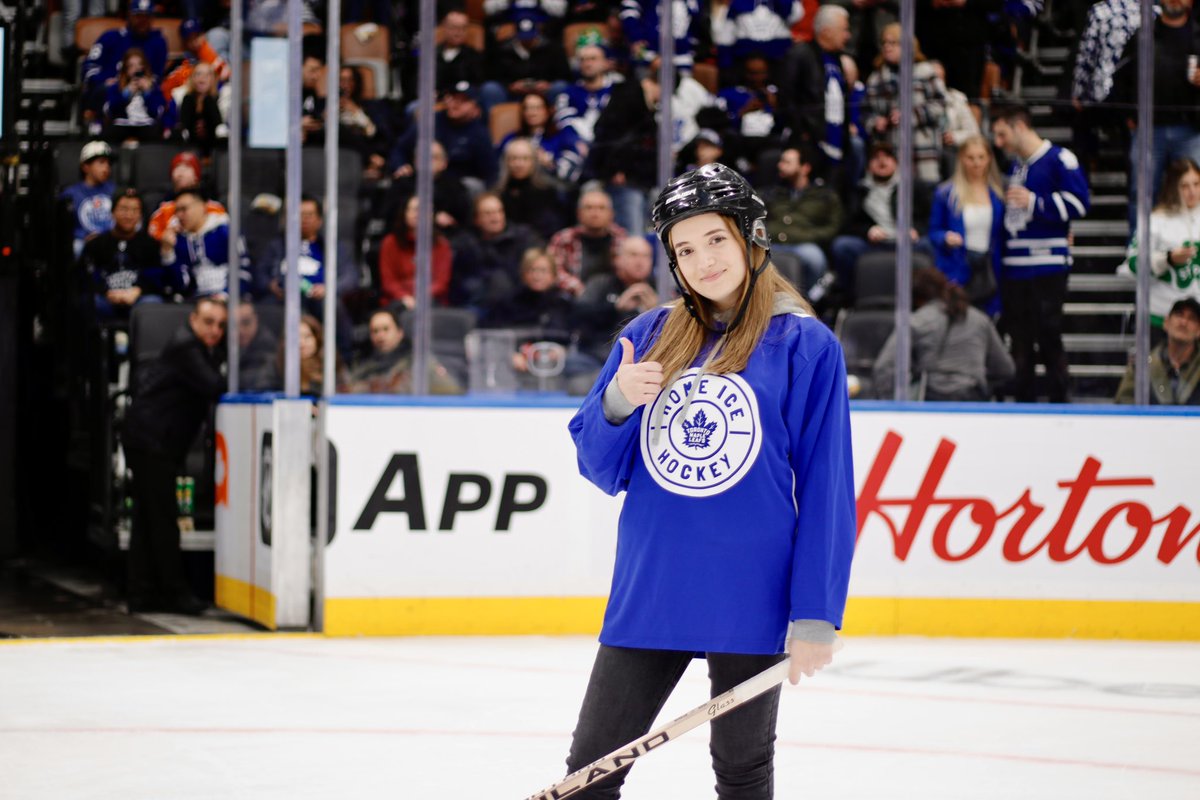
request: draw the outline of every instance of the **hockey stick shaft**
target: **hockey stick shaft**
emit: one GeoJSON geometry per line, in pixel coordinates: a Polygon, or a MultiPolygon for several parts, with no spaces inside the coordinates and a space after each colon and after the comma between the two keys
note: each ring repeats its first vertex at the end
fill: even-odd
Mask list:
{"type": "Polygon", "coordinates": [[[573,773],[558,782],[531,796],[526,800],[558,800],[569,797],[614,773],[631,766],[637,759],[679,737],[702,724],[725,714],[780,684],[787,678],[790,662],[785,659],[733,688],[652,731],[573,773]]]}

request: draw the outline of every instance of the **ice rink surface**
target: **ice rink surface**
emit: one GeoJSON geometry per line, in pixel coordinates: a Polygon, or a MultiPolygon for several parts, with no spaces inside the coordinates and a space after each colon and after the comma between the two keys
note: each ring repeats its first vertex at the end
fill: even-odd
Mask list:
{"type": "MultiPolygon", "coordinates": [[[[0,643],[0,798],[19,800],[106,798],[354,798],[522,800],[559,778],[596,644],[590,637],[349,639],[260,636],[245,638],[174,638],[0,643]]],[[[1197,800],[1200,796],[1200,643],[883,639],[849,639],[832,667],[782,694],[776,765],[776,798],[968,800],[1197,800]]],[[[638,762],[625,787],[628,800],[709,800],[715,796],[707,752],[707,729],[703,726],[638,762]]],[[[690,668],[662,715],[671,719],[707,698],[706,668],[699,661],[690,668]]]]}

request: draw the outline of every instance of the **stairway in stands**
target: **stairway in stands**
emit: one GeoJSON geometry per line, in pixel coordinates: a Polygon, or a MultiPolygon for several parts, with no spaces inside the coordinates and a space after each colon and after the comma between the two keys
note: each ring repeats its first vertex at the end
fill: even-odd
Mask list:
{"type": "MultiPolygon", "coordinates": [[[[1087,218],[1071,224],[1073,262],[1065,311],[1064,336],[1072,380],[1072,401],[1111,404],[1134,342],[1135,283],[1132,279],[1114,273],[1124,259],[1129,236],[1128,213],[1128,153],[1113,140],[1102,137],[1097,167],[1089,176],[1092,204],[1087,218]]],[[[1068,97],[1070,58],[1069,41],[1058,40],[1041,29],[1033,31],[1029,51],[1042,70],[1018,67],[1013,90],[1030,108],[1038,133],[1056,144],[1072,148],[1072,109],[1062,98],[1068,97]]]]}

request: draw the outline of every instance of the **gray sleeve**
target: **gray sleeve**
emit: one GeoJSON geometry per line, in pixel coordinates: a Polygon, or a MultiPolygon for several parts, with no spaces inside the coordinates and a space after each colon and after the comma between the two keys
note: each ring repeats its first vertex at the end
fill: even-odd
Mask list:
{"type": "Polygon", "coordinates": [[[636,409],[621,392],[614,375],[605,391],[602,401],[602,408],[606,419],[613,424],[620,424],[633,414],[636,409]]]}
{"type": "Polygon", "coordinates": [[[815,619],[800,619],[792,621],[789,639],[803,641],[818,644],[833,644],[837,639],[837,633],[833,624],[825,620],[815,619]]]}

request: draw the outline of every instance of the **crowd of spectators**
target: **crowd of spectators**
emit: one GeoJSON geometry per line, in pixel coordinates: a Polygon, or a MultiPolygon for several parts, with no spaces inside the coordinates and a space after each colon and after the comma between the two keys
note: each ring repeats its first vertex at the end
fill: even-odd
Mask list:
{"type": "MultiPolygon", "coordinates": [[[[856,304],[856,271],[865,255],[892,252],[901,235],[1012,341],[1017,399],[1034,400],[1033,361],[1044,362],[1050,400],[1068,399],[1060,320],[1070,262],[1067,226],[1088,212],[1086,124],[1072,151],[1038,136],[1028,111],[994,102],[993,88],[1009,79],[1037,3],[949,0],[918,2],[912,91],[914,205],[911,231],[897,231],[900,27],[892,0],[727,0],[674,2],[677,76],[672,92],[672,146],[677,171],[718,160],[748,175],[767,200],[773,246],[800,263],[796,281],[828,318],[856,304]]],[[[571,370],[602,360],[616,324],[658,299],[649,281],[648,207],[657,182],[659,128],[658,5],[651,0],[563,3],[550,0],[486,0],[481,7],[442,5],[437,39],[433,217],[432,304],[471,310],[480,326],[538,327],[567,346],[571,370]]],[[[120,322],[134,303],[223,293],[238,278],[245,298],[260,305],[281,301],[283,238],[255,247],[229,241],[228,215],[212,190],[211,155],[226,136],[230,96],[228,4],[128,0],[125,25],[104,32],[81,58],[80,116],[94,138],[80,152],[80,182],[62,187],[75,212],[75,249],[90,277],[97,318],[120,322]],[[114,187],[111,162],[129,147],[156,141],[173,141],[188,149],[171,167],[171,197],[158,209],[143,207],[145,188],[114,187]],[[165,18],[178,18],[181,52],[171,54],[159,26],[165,18]]],[[[362,181],[350,237],[327,243],[320,201],[301,202],[301,286],[309,333],[322,322],[325,252],[339,250],[337,342],[347,388],[404,386],[390,371],[407,360],[401,313],[415,306],[415,230],[418,217],[415,106],[417,26],[415,3],[345,3],[342,23],[390,42],[385,86],[362,64],[339,64],[339,141],[358,156],[362,181]]],[[[1200,151],[1200,71],[1186,66],[1200,36],[1190,0],[1164,0],[1156,25],[1157,97],[1166,101],[1155,127],[1155,184],[1167,183],[1155,224],[1154,276],[1200,275],[1192,178],[1200,151]]],[[[1104,64],[1072,88],[1081,120],[1131,85],[1127,67],[1137,3],[1105,0],[1091,9],[1077,64],[1104,64]]],[[[306,1],[302,131],[306,147],[324,142],[325,72],[321,5],[306,1]]],[[[276,3],[247,2],[248,30],[278,34],[284,22],[276,3]]],[[[978,320],[941,295],[929,304],[951,310],[930,320],[978,320]]],[[[1168,300],[1156,305],[1160,327],[1168,300]]]]}

